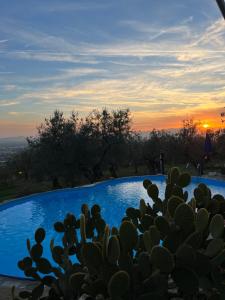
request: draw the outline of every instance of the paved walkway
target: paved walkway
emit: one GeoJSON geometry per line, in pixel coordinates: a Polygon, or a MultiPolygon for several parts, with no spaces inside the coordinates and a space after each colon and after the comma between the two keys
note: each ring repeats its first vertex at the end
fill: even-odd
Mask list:
{"type": "Polygon", "coordinates": [[[38,284],[33,281],[25,280],[20,280],[14,279],[7,277],[1,277],[0,275],[0,300],[12,300],[11,291],[13,286],[15,286],[15,293],[17,296],[19,291],[28,290],[32,290],[34,286],[38,284]]]}

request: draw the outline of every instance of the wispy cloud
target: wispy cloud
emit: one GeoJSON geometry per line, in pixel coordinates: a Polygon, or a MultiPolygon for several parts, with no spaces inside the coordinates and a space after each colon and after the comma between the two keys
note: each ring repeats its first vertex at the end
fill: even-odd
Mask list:
{"type": "Polygon", "coordinates": [[[57,74],[53,76],[45,76],[36,78],[34,77],[29,80],[29,82],[44,82],[49,81],[59,81],[66,80],[74,78],[83,77],[93,75],[97,76],[98,75],[106,75],[107,71],[103,69],[85,68],[78,68],[74,69],[67,69],[59,70],[58,74],[57,74]]]}
{"type": "Polygon", "coordinates": [[[76,63],[90,64],[95,64],[99,63],[93,58],[90,58],[70,53],[50,51],[27,50],[26,50],[22,50],[24,51],[6,51],[5,54],[7,57],[16,59],[29,60],[39,61],[48,62],[61,62],[77,64],[76,63]]]}
{"type": "Polygon", "coordinates": [[[1,100],[0,98],[0,107],[5,107],[12,106],[20,104],[20,102],[19,101],[5,100],[1,100]]]}
{"type": "MultiPolygon", "coordinates": [[[[221,106],[224,106],[225,90],[225,23],[220,19],[208,19],[197,27],[194,17],[185,15],[182,21],[169,23],[142,20],[134,14],[132,18],[127,10],[125,15],[114,21],[102,15],[106,26],[99,27],[97,20],[93,32],[91,26],[86,26],[89,20],[76,19],[73,23],[70,18],[66,26],[53,31],[41,25],[30,27],[22,22],[7,20],[0,21],[1,29],[3,36],[9,39],[11,43],[1,42],[9,45],[1,50],[1,57],[8,63],[2,71],[2,77],[8,73],[4,70],[9,70],[9,66],[14,73],[9,83],[5,78],[4,85],[10,87],[3,89],[0,104],[7,111],[9,116],[22,119],[22,110],[25,110],[24,119],[28,119],[30,111],[26,113],[26,109],[29,104],[38,116],[43,116],[56,108],[69,112],[73,109],[83,114],[93,109],[107,106],[112,109],[130,107],[134,115],[134,120],[138,128],[145,127],[165,126],[162,120],[171,126],[186,116],[194,116],[201,118],[212,113],[215,119],[221,106]],[[9,98],[12,105],[18,104],[18,108],[12,110],[4,101],[9,98]],[[102,31],[101,35],[91,36],[90,32],[95,33],[95,29],[102,31]],[[67,32],[73,26],[80,32],[67,32]],[[17,63],[12,67],[11,61],[17,63]],[[110,22],[110,30],[107,26],[110,22]],[[101,38],[105,34],[106,38],[101,38]]],[[[85,11],[105,8],[109,5],[99,2],[57,3],[46,5],[46,14],[53,12],[65,14],[69,11],[85,11]]],[[[39,7],[41,12],[42,3],[39,7]]]]}
{"type": "Polygon", "coordinates": [[[19,111],[10,111],[9,110],[8,115],[14,116],[18,116],[31,115],[39,115],[38,113],[31,111],[21,111],[23,112],[19,111]]]}
{"type": "Polygon", "coordinates": [[[92,10],[90,11],[96,10],[100,10],[109,8],[113,4],[104,2],[106,3],[91,1],[90,2],[78,3],[63,3],[59,2],[51,3],[51,5],[44,5],[43,10],[49,12],[65,12],[81,11],[92,10]]]}

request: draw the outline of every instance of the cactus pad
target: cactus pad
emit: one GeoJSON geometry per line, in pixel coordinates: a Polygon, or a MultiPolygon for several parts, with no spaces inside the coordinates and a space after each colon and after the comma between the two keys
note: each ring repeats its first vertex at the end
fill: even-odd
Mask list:
{"type": "Polygon", "coordinates": [[[163,273],[171,273],[174,267],[174,260],[173,256],[167,248],[160,246],[154,246],[152,249],[150,257],[152,265],[157,268],[163,273]]]}

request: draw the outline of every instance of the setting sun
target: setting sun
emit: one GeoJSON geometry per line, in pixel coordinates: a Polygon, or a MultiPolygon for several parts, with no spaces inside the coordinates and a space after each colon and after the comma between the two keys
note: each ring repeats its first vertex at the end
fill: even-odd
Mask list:
{"type": "Polygon", "coordinates": [[[210,125],[206,123],[202,125],[204,126],[203,127],[206,129],[210,127],[210,125]]]}

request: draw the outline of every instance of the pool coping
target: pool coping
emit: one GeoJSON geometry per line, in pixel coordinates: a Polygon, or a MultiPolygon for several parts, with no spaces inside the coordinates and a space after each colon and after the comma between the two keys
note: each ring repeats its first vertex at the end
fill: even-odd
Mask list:
{"type": "MultiPolygon", "coordinates": [[[[25,196],[12,199],[4,201],[5,202],[0,203],[0,211],[2,211],[6,209],[17,205],[21,202],[25,202],[32,196],[37,197],[42,194],[59,193],[66,191],[73,190],[77,190],[85,188],[93,188],[93,187],[107,183],[118,181],[118,182],[122,181],[129,179],[133,179],[137,178],[138,179],[142,179],[151,177],[160,180],[165,180],[167,177],[167,175],[157,174],[155,175],[148,175],[132,176],[128,176],[117,178],[112,178],[93,183],[94,184],[88,184],[80,186],[68,188],[56,189],[48,191],[38,193],[30,194],[25,196]]],[[[200,183],[202,178],[208,185],[210,183],[215,185],[224,186],[225,188],[225,180],[221,179],[214,178],[202,176],[192,176],[191,178],[193,183],[200,183]]],[[[31,278],[30,278],[14,276],[2,274],[0,274],[0,279],[8,279],[23,281],[34,282],[37,281],[31,278]]]]}
{"type": "MultiPolygon", "coordinates": [[[[4,210],[4,209],[6,205],[6,208],[10,207],[12,205],[7,205],[8,204],[17,202],[24,201],[32,196],[36,197],[42,194],[58,193],[70,190],[77,190],[85,188],[91,188],[102,184],[107,183],[129,179],[133,179],[138,178],[151,177],[165,179],[167,178],[167,175],[157,174],[155,175],[146,175],[132,176],[128,176],[116,178],[112,178],[93,183],[94,184],[88,184],[74,187],[70,187],[59,189],[50,190],[48,191],[35,193],[12,199],[6,200],[0,203],[0,211],[4,210]]],[[[222,183],[222,186],[225,186],[225,179],[218,178],[214,178],[203,176],[192,176],[192,182],[194,178],[194,183],[202,182],[201,181],[201,179],[208,181],[213,184],[216,185],[216,183],[222,183]]]]}
{"type": "MultiPolygon", "coordinates": [[[[162,180],[166,178],[168,176],[160,174],[155,174],[157,175],[147,175],[133,176],[129,176],[116,178],[112,178],[93,183],[94,184],[89,184],[73,187],[71,187],[56,189],[43,192],[35,193],[12,199],[6,200],[0,203],[0,211],[4,210],[6,208],[11,207],[10,203],[21,202],[26,201],[27,198],[33,197],[37,197],[42,194],[59,193],[66,191],[73,190],[77,190],[85,188],[92,188],[99,185],[116,181],[121,181],[125,180],[130,179],[149,177],[161,178],[162,180]]],[[[14,203],[13,207],[15,205],[14,203]]]]}

